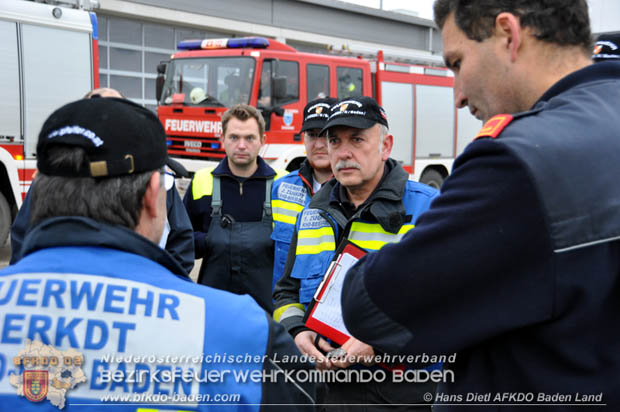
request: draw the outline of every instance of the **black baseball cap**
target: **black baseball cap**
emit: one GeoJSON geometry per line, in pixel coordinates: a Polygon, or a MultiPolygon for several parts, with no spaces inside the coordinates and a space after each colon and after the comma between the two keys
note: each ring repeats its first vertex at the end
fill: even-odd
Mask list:
{"type": "Polygon", "coordinates": [[[387,116],[383,108],[377,104],[376,100],[370,97],[362,96],[360,97],[352,97],[340,100],[330,108],[330,115],[328,120],[321,132],[322,134],[328,129],[335,126],[346,126],[361,129],[366,129],[371,127],[378,123],[388,127],[387,116]]]}
{"type": "Polygon", "coordinates": [[[300,132],[303,132],[312,129],[323,129],[329,117],[331,106],[336,103],[337,99],[329,97],[324,98],[319,98],[311,101],[305,106],[303,123],[300,132]]]}
{"type": "Polygon", "coordinates": [[[620,33],[616,34],[603,34],[599,36],[594,46],[592,58],[595,62],[610,60],[620,60],[620,33]]]}
{"type": "Polygon", "coordinates": [[[40,133],[37,148],[37,168],[46,175],[91,177],[104,178],[156,170],[168,164],[175,173],[183,172],[184,168],[179,163],[168,158],[165,132],[158,118],[149,110],[128,100],[112,97],[96,99],[83,99],[68,104],[56,110],[45,122],[40,133]],[[88,164],[78,171],[53,163],[49,156],[49,149],[58,145],[84,148],[87,154],[88,164]]]}

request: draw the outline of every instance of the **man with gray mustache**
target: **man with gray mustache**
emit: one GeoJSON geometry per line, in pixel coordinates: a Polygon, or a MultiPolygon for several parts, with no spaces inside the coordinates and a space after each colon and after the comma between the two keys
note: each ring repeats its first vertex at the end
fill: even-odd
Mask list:
{"type": "MultiPolygon", "coordinates": [[[[393,136],[389,133],[387,115],[374,99],[367,97],[352,97],[340,101],[330,108],[330,116],[322,132],[327,131],[328,155],[335,179],[326,182],[298,217],[283,277],[277,284],[274,292],[275,306],[274,318],[289,330],[301,352],[315,358],[317,369],[351,368],[379,368],[371,363],[355,364],[351,360],[356,357],[369,359],[377,354],[372,347],[352,337],[341,348],[346,354],[345,358],[328,357],[326,353],[335,349],[329,341],[303,325],[305,312],[331,262],[346,243],[350,242],[370,253],[389,243],[398,242],[405,233],[413,228],[418,217],[427,210],[438,191],[425,185],[408,180],[409,176],[397,162],[389,157],[393,144],[393,136]]],[[[400,384],[388,379],[382,382],[329,383],[323,399],[316,399],[323,404],[323,410],[357,410],[354,405],[367,404],[366,411],[376,411],[390,408],[387,404],[399,404],[407,410],[430,411],[430,406],[423,405],[422,393],[434,392],[434,383],[400,384]],[[410,404],[422,404],[414,408],[410,404]]]]}

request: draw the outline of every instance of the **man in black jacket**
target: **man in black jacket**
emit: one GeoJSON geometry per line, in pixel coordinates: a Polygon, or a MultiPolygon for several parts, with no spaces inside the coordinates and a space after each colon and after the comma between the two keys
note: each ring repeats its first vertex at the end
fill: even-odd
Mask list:
{"type": "Polygon", "coordinates": [[[521,411],[524,404],[545,404],[535,410],[593,410],[595,405],[606,404],[611,411],[620,409],[617,378],[620,374],[620,330],[616,324],[620,306],[620,186],[617,181],[620,171],[620,118],[617,103],[620,99],[620,62],[592,63],[587,1],[477,0],[473,1],[439,0],[435,2],[435,20],[442,30],[444,60],[455,73],[455,100],[458,107],[469,106],[470,111],[486,123],[474,141],[455,162],[453,171],[442,187],[442,193],[401,242],[364,257],[346,276],[342,298],[345,325],[355,337],[389,353],[457,353],[456,363],[443,365],[455,375],[455,382],[444,382],[438,386],[435,411],[458,410],[459,403],[498,405],[492,410],[521,411]],[[471,398],[472,394],[490,395],[471,398]]]}
{"type": "Polygon", "coordinates": [[[276,173],[258,154],[265,140],[265,125],[262,115],[254,107],[247,105],[235,105],[222,116],[222,143],[227,155],[215,169],[205,168],[196,173],[185,195],[184,202],[194,230],[194,243],[197,258],[204,258],[197,281],[202,284],[240,294],[249,294],[267,311],[272,312],[272,298],[273,242],[270,237],[272,229],[271,190],[276,173]]]}

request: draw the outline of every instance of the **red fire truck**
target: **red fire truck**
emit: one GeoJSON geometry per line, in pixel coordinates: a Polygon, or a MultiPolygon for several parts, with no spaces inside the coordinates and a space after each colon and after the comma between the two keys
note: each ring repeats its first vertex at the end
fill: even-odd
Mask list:
{"type": "MultiPolygon", "coordinates": [[[[94,13],[68,7],[72,0],[64,1],[65,6],[61,7],[21,0],[2,0],[0,11],[0,121],[0,245],[6,241],[12,220],[30,186],[36,166],[36,149],[38,134],[44,121],[51,112],[66,103],[80,98],[90,89],[98,86],[98,59],[97,20],[94,13]]],[[[75,0],[76,7],[85,2],[75,0]]]]}
{"type": "Polygon", "coordinates": [[[159,65],[157,86],[158,114],[167,134],[169,153],[178,158],[191,172],[205,167],[205,160],[217,161],[225,156],[219,141],[221,130],[220,118],[227,108],[236,103],[249,103],[262,111],[267,123],[267,141],[260,154],[275,167],[294,170],[305,157],[300,131],[304,105],[310,100],[323,96],[343,98],[362,95],[375,97],[386,110],[394,143],[392,154],[415,179],[439,187],[448,174],[455,157],[480,129],[481,123],[465,109],[455,110],[453,100],[453,76],[446,68],[385,62],[381,51],[375,60],[298,52],[287,45],[271,39],[252,37],[241,38],[183,41],[178,44],[179,51],[173,55],[170,61],[159,65]]]}

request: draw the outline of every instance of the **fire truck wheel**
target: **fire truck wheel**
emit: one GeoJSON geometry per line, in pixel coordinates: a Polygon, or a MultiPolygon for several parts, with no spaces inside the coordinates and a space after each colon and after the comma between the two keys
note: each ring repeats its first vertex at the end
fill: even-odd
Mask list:
{"type": "Polygon", "coordinates": [[[0,246],[2,246],[6,243],[11,225],[12,219],[11,209],[4,195],[0,192],[0,246]]]}
{"type": "Polygon", "coordinates": [[[420,179],[420,182],[428,185],[436,189],[439,189],[443,183],[444,179],[443,175],[439,171],[432,169],[424,171],[420,179]]]}

